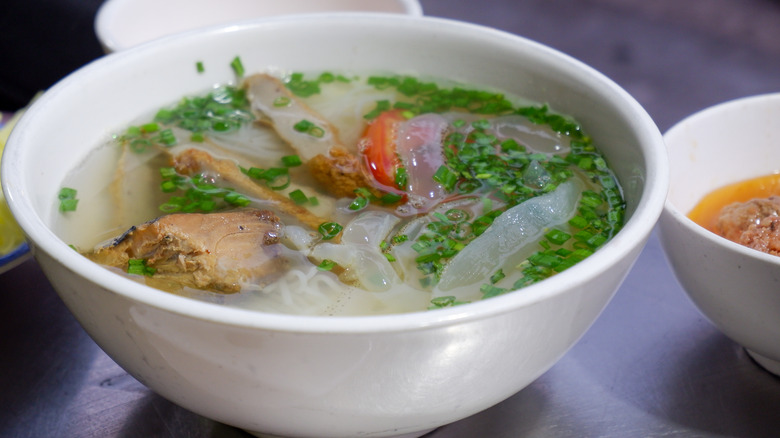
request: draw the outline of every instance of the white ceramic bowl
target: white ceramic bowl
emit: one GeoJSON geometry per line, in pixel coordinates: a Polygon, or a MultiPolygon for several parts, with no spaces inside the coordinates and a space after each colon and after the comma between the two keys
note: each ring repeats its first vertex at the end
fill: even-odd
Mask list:
{"type": "Polygon", "coordinates": [[[715,106],[692,115],[671,128],[664,136],[671,161],[670,191],[660,222],[661,239],[668,259],[678,279],[692,300],[704,315],[729,337],[746,348],[753,358],[770,371],[780,375],[780,258],[745,247],[721,237],[701,227],[686,216],[705,195],[722,186],[780,171],[780,134],[777,130],[777,122],[780,118],[780,93],[740,99],[715,106]]]}
{"type": "Polygon", "coordinates": [[[288,17],[173,37],[104,57],[63,80],[40,98],[20,122],[9,141],[2,174],[9,203],[33,245],[35,256],[61,297],[95,341],[123,368],[159,394],[196,413],[257,433],[300,437],[413,436],[484,410],[514,394],[550,368],[587,330],[613,295],[640,252],[660,214],[667,189],[668,169],[661,134],[644,110],[625,91],[596,71],[554,50],[507,33],[454,21],[389,14],[367,15],[348,14],[288,17]],[[495,87],[539,101],[579,119],[604,152],[625,189],[628,222],[618,235],[590,258],[555,277],[518,292],[475,303],[437,311],[374,317],[308,317],[264,314],[200,302],[157,291],[116,275],[80,257],[52,232],[58,188],[68,172],[80,163],[100,140],[135,117],[234,77],[228,63],[239,54],[248,73],[273,67],[299,71],[321,70],[359,72],[403,70],[495,87]],[[208,66],[203,74],[195,74],[196,59],[208,66]]]}
{"type": "Polygon", "coordinates": [[[95,32],[104,50],[108,53],[124,49],[168,35],[218,25],[225,25],[248,20],[294,14],[338,12],[375,12],[407,14],[414,16],[422,16],[422,8],[418,0],[218,0],[107,0],[100,7],[95,19],[95,32]]]}

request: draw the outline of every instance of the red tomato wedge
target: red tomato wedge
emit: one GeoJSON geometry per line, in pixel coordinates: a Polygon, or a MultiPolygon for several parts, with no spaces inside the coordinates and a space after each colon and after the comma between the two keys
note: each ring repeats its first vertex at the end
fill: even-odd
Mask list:
{"type": "Polygon", "coordinates": [[[372,175],[377,182],[387,187],[398,189],[395,179],[397,170],[401,165],[395,146],[398,124],[406,120],[401,110],[390,110],[382,113],[369,124],[364,135],[364,148],[362,152],[372,175]]]}

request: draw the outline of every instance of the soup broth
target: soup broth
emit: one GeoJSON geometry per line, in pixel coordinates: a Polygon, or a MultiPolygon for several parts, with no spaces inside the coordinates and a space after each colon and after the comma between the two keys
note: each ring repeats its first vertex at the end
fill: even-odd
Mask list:
{"type": "Polygon", "coordinates": [[[351,75],[326,72],[276,77],[262,73],[240,78],[236,85],[222,85],[142,117],[101,145],[63,184],[77,192],[78,209],[61,213],[57,233],[86,256],[123,275],[168,292],[217,303],[270,312],[316,315],[363,315],[419,311],[462,304],[515,291],[550,277],[587,257],[611,238],[623,225],[624,203],[619,185],[596,146],[575,121],[542,105],[494,91],[442,80],[393,75],[351,75]],[[213,235],[237,219],[235,230],[217,238],[213,235]],[[247,222],[259,228],[249,234],[247,222]]]}

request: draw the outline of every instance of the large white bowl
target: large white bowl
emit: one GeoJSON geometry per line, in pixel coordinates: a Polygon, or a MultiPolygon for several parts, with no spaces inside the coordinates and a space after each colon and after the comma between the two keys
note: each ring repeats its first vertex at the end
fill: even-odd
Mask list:
{"type": "Polygon", "coordinates": [[[701,227],[686,216],[705,195],[723,186],[780,171],[780,132],[776,129],[780,114],[780,93],[739,99],[709,108],[688,117],[671,128],[664,136],[669,154],[671,171],[669,195],[660,222],[660,236],[668,259],[679,281],[700,311],[729,337],[745,347],[754,359],[775,374],[780,374],[780,258],[739,245],[701,227]]]}
{"type": "Polygon", "coordinates": [[[545,46],[496,30],[446,20],[395,15],[346,15],[289,17],[178,36],[110,55],[67,77],[39,99],[20,122],[8,144],[2,170],[3,185],[12,209],[33,245],[34,254],[58,293],[94,340],[122,367],[157,393],[194,412],[250,431],[294,437],[413,436],[483,410],[513,395],[551,367],[587,330],[613,295],[637,257],[660,214],[667,188],[667,162],[660,132],[640,105],[618,86],[589,67],[545,46]],[[542,102],[579,119],[608,158],[625,190],[628,222],[616,237],[590,258],[559,275],[527,289],[477,303],[441,310],[389,316],[328,318],[274,315],[223,307],[164,293],[115,275],[77,255],[50,230],[57,214],[56,195],[65,174],[82,162],[95,144],[137,116],[234,77],[228,63],[239,54],[248,72],[272,68],[300,71],[322,70],[359,72],[400,70],[496,87],[542,102]],[[195,74],[196,60],[208,66],[203,74],[195,74]]]}

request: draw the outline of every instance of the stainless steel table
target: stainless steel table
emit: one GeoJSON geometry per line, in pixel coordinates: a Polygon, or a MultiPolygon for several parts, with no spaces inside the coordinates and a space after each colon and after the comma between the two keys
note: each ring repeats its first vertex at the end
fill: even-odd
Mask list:
{"type": "MultiPolygon", "coordinates": [[[[580,342],[541,378],[511,398],[483,412],[432,432],[428,438],[483,437],[713,437],[717,436],[780,437],[780,379],[758,367],[741,348],[718,332],[688,301],[669,268],[655,234],[609,306],[580,342]]],[[[491,0],[473,1],[421,0],[426,14],[488,25],[535,39],[576,57],[610,76],[638,99],[664,131],[680,118],[709,105],[737,97],[780,90],[780,2],[765,0],[577,0],[491,0]]],[[[0,437],[247,437],[244,432],[198,416],[157,396],[124,372],[96,346],[67,311],[32,259],[0,278],[0,437]]]]}

